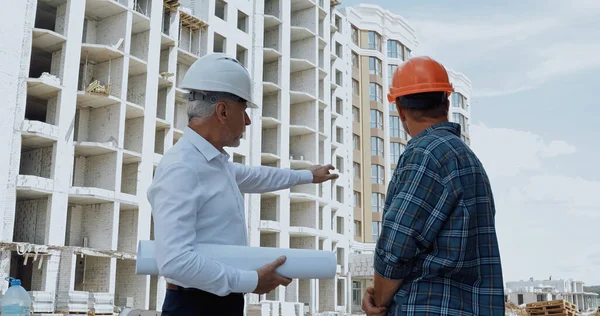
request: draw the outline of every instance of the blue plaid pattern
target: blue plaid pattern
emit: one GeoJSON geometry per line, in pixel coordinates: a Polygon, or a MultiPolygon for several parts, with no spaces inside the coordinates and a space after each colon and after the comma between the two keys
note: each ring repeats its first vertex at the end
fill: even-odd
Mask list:
{"type": "Polygon", "coordinates": [[[374,260],[374,268],[377,273],[388,279],[403,279],[403,284],[395,296],[389,309],[389,315],[505,315],[502,269],[495,226],[495,208],[491,187],[483,166],[471,149],[460,139],[460,125],[450,122],[433,125],[409,141],[406,150],[400,157],[388,189],[383,215],[381,235],[377,242],[374,260]]]}

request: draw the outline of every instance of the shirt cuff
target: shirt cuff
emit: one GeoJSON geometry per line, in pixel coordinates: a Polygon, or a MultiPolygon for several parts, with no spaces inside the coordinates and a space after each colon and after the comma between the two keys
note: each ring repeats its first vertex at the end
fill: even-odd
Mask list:
{"type": "Polygon", "coordinates": [[[374,257],[374,269],[376,273],[387,279],[393,280],[397,280],[404,279],[409,276],[412,271],[413,264],[409,262],[404,263],[392,263],[388,262],[385,258],[385,253],[380,249],[376,249],[374,257]]]}
{"type": "Polygon", "coordinates": [[[252,271],[240,270],[239,273],[238,286],[232,292],[239,293],[252,293],[256,288],[258,284],[258,275],[257,271],[252,271]]]}
{"type": "Polygon", "coordinates": [[[300,178],[298,184],[308,184],[312,183],[313,179],[313,175],[312,171],[308,170],[300,170],[299,173],[300,178]]]}

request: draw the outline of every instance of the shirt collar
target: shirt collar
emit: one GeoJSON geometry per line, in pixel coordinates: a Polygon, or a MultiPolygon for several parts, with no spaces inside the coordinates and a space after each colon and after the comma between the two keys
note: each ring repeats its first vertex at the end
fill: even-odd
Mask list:
{"type": "Polygon", "coordinates": [[[438,123],[431,126],[424,130],[420,133],[408,141],[407,144],[408,145],[425,136],[434,132],[442,131],[446,131],[454,134],[460,137],[461,133],[461,128],[460,124],[452,122],[441,122],[443,123],[438,123]]]}
{"type": "Polygon", "coordinates": [[[223,152],[220,151],[204,138],[195,131],[188,126],[184,127],[184,137],[188,139],[209,162],[216,157],[220,155],[224,155],[228,160],[229,156],[227,152],[223,152]]]}

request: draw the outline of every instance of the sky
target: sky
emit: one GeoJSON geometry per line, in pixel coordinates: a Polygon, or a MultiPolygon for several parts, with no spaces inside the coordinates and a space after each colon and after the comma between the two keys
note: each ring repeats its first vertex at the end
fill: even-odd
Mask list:
{"type": "Polygon", "coordinates": [[[417,0],[379,0],[367,1],[343,0],[343,7],[362,3],[376,4],[402,16],[416,31],[419,43],[412,55],[427,55],[441,62],[447,67],[463,73],[472,81],[471,146],[483,163],[490,177],[497,209],[497,226],[505,281],[554,278],[583,280],[588,286],[600,284],[600,123],[600,0],[487,0],[483,1],[417,0]]]}

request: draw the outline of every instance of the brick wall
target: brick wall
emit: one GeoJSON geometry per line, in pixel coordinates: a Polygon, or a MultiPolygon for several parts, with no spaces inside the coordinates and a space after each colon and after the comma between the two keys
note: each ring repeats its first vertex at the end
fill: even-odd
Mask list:
{"type": "Polygon", "coordinates": [[[16,205],[14,235],[14,241],[41,244],[45,244],[46,220],[48,205],[48,199],[46,198],[32,200],[18,201],[16,205]]]}
{"type": "Polygon", "coordinates": [[[51,176],[53,161],[53,147],[46,147],[22,152],[21,156],[19,174],[24,175],[32,175],[46,178],[50,178],[51,176]]]}
{"type": "Polygon", "coordinates": [[[76,270],[75,290],[78,291],[101,292],[110,292],[109,284],[110,278],[109,276],[110,272],[110,259],[101,257],[85,256],[82,261],[80,257],[76,258],[78,259],[76,270]],[[83,261],[83,264],[79,263],[83,261]]]}
{"type": "Polygon", "coordinates": [[[133,296],[134,304],[133,308],[145,308],[145,297],[146,291],[141,290],[146,288],[146,276],[135,274],[135,260],[117,260],[116,277],[115,300],[133,296]]]}
{"type": "MultiPolygon", "coordinates": [[[[137,252],[137,238],[138,216],[138,210],[120,210],[119,221],[118,250],[122,251],[137,252]]],[[[118,276],[117,281],[118,283],[118,276]]]]}

